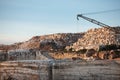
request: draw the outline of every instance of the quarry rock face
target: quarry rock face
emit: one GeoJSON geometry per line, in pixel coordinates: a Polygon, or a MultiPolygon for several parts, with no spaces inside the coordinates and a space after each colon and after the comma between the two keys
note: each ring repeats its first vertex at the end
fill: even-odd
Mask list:
{"type": "Polygon", "coordinates": [[[66,49],[71,49],[71,48],[75,51],[77,51],[81,49],[93,49],[91,48],[96,49],[100,48],[98,47],[104,45],[118,44],[116,45],[120,44],[120,27],[111,27],[109,28],[97,28],[88,30],[82,38],[78,39],[78,41],[72,44],[74,45],[70,46],[67,46],[66,49]]]}

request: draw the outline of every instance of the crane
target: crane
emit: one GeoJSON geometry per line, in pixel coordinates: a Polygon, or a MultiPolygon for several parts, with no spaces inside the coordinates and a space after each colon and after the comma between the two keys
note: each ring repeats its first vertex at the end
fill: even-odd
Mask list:
{"type": "Polygon", "coordinates": [[[78,14],[77,16],[77,20],[79,20],[78,16],[79,17],[80,17],[88,21],[98,25],[104,27],[112,27],[108,25],[98,21],[94,19],[92,19],[82,15],[83,14],[78,14]]]}
{"type": "Polygon", "coordinates": [[[79,20],[79,16],[80,17],[90,22],[98,25],[104,27],[112,27],[108,25],[103,23],[91,18],[85,16],[83,15],[87,15],[98,14],[111,12],[120,11],[120,9],[112,9],[114,10],[109,10],[97,12],[88,13],[80,14],[77,15],[77,20],[79,20]]]}

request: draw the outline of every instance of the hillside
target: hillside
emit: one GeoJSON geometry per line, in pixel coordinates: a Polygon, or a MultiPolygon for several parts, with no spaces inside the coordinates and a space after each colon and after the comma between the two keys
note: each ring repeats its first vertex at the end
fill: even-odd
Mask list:
{"type": "Polygon", "coordinates": [[[80,38],[83,38],[81,37],[85,34],[83,33],[56,33],[58,34],[54,34],[39,36],[35,36],[30,39],[27,41],[19,43],[17,43],[10,45],[1,45],[0,48],[1,50],[8,49],[6,50],[15,49],[35,49],[48,50],[46,51],[53,50],[51,51],[59,50],[63,50],[65,47],[70,45],[75,42],[80,38]]]}
{"type": "Polygon", "coordinates": [[[99,28],[91,29],[84,33],[60,33],[47,35],[39,36],[35,36],[30,39],[27,41],[19,43],[17,43],[10,45],[0,45],[0,50],[4,50],[8,51],[6,50],[17,49],[37,49],[51,51],[59,51],[57,50],[61,51],[62,49],[62,51],[66,49],[68,50],[73,49],[71,50],[77,51],[81,49],[92,49],[90,48],[98,49],[99,47],[100,46],[114,44],[120,44],[120,27],[113,27],[109,28],[101,27],[103,28],[99,28]]]}

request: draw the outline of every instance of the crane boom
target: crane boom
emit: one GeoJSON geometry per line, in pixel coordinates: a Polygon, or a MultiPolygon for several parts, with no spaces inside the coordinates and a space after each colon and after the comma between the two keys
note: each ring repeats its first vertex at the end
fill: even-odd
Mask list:
{"type": "Polygon", "coordinates": [[[88,21],[98,25],[104,27],[112,27],[110,26],[105,24],[94,19],[92,19],[82,15],[83,14],[78,14],[77,16],[77,20],[79,20],[78,16],[79,17],[80,17],[88,21]]]}

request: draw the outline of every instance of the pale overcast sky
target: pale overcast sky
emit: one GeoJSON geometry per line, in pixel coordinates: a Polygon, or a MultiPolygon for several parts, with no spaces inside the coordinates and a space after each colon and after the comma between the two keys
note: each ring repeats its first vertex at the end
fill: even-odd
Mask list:
{"type": "MultiPolygon", "coordinates": [[[[24,41],[29,39],[33,36],[40,35],[56,33],[62,33],[73,32],[71,33],[78,32],[82,32],[87,30],[90,28],[97,28],[98,26],[89,22],[85,20],[81,19],[78,22],[76,19],[76,15],[82,13],[96,12],[110,10],[116,9],[120,9],[120,0],[0,0],[0,44],[9,44],[17,42],[24,41]]],[[[120,11],[115,11],[117,12],[112,12],[100,14],[90,15],[86,15],[86,16],[97,20],[107,24],[111,26],[116,26],[120,25],[120,11]]]]}

